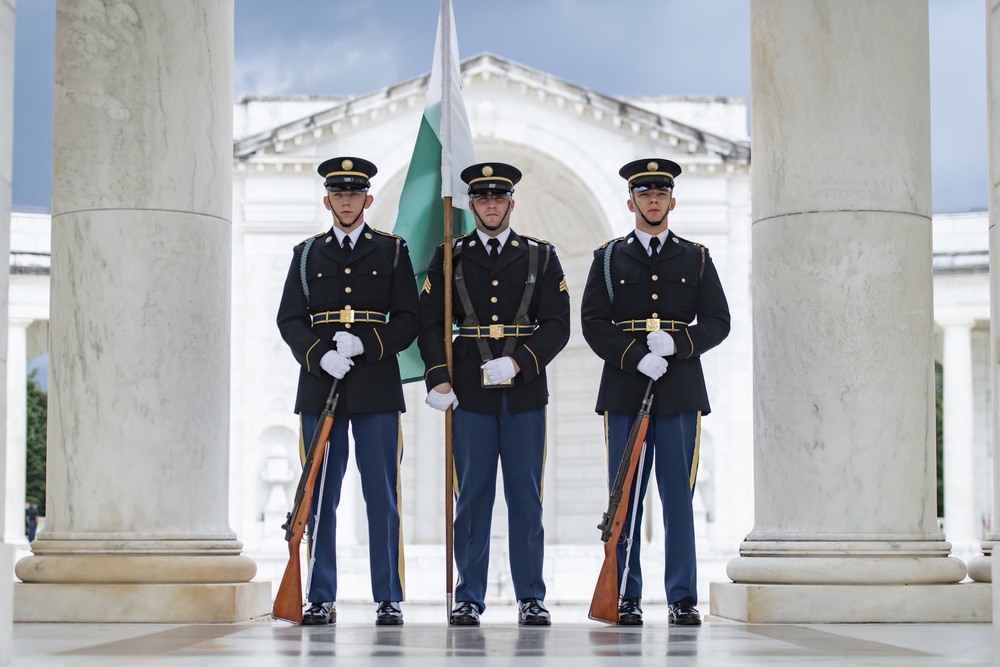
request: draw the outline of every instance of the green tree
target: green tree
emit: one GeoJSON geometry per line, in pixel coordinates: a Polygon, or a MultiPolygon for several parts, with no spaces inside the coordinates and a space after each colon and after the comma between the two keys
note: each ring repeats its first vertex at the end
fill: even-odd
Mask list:
{"type": "Polygon", "coordinates": [[[38,504],[39,515],[45,516],[45,506],[47,418],[47,393],[40,388],[34,379],[35,371],[27,378],[27,431],[26,454],[26,502],[38,504]]]}

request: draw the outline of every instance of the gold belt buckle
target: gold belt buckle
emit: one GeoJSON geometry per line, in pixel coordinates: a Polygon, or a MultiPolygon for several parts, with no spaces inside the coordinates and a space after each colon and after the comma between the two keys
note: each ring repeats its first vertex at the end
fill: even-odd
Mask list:
{"type": "Polygon", "coordinates": [[[661,320],[657,318],[649,318],[645,320],[646,331],[649,332],[660,330],[660,324],[661,320]]]}
{"type": "Polygon", "coordinates": [[[339,312],[339,318],[340,323],[354,323],[355,319],[355,311],[350,309],[341,309],[339,312]]]}
{"type": "Polygon", "coordinates": [[[489,338],[494,339],[499,339],[503,338],[503,324],[490,324],[489,327],[489,338]]]}

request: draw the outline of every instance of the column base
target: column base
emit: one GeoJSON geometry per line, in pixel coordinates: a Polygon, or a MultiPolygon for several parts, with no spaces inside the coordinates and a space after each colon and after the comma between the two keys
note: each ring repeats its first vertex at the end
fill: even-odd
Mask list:
{"type": "Polygon", "coordinates": [[[271,614],[272,603],[270,582],[212,584],[59,584],[19,583],[14,585],[14,622],[156,623],[233,623],[271,614]]]}
{"type": "Polygon", "coordinates": [[[917,585],[837,585],[745,584],[714,582],[710,584],[710,615],[750,623],[989,623],[992,619],[992,586],[987,584],[971,583],[917,585]]]}
{"type": "Polygon", "coordinates": [[[970,559],[967,565],[968,571],[968,576],[975,581],[987,584],[993,582],[992,569],[992,560],[990,554],[985,554],[970,559]]]}

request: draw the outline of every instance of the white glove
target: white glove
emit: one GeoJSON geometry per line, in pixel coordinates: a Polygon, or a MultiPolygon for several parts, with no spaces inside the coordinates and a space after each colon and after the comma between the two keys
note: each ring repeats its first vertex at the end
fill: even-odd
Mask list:
{"type": "Polygon", "coordinates": [[[425,402],[431,407],[442,412],[446,411],[449,407],[453,408],[457,408],[459,404],[456,396],[453,390],[449,390],[448,393],[441,393],[431,388],[428,392],[425,402]]]}
{"type": "Polygon", "coordinates": [[[658,380],[666,371],[669,363],[661,357],[651,353],[649,353],[642,358],[638,364],[637,369],[638,371],[654,380],[658,380]]]}
{"type": "Polygon", "coordinates": [[[499,384],[512,379],[516,373],[514,366],[513,361],[510,357],[500,357],[502,358],[492,360],[485,363],[482,367],[485,371],[488,379],[491,384],[499,384]]]}
{"type": "Polygon", "coordinates": [[[324,354],[320,361],[320,365],[322,369],[337,379],[342,379],[354,364],[350,359],[335,351],[331,350],[324,354]]]}
{"type": "Polygon", "coordinates": [[[664,357],[672,355],[676,352],[676,346],[672,337],[666,332],[662,330],[656,330],[649,333],[647,337],[647,345],[651,353],[657,356],[664,357]]]}
{"type": "Polygon", "coordinates": [[[360,338],[346,331],[338,331],[333,338],[338,353],[345,357],[353,357],[362,354],[364,351],[363,344],[360,338]]]}

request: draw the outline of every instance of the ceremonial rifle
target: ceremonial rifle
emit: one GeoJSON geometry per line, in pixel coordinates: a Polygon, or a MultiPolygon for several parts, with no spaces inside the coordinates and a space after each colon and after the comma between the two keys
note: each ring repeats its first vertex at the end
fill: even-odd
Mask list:
{"type": "Polygon", "coordinates": [[[588,615],[593,620],[618,623],[619,591],[617,572],[617,557],[616,550],[628,507],[628,502],[632,489],[633,478],[644,443],[652,400],[652,390],[654,381],[650,379],[640,409],[631,429],[614,484],[609,497],[609,505],[598,528],[602,531],[601,539],[604,543],[605,558],[598,579],[588,615]]]}
{"type": "Polygon", "coordinates": [[[313,491],[320,466],[325,456],[327,444],[334,419],[334,412],[339,396],[336,392],[339,380],[335,377],[332,387],[311,442],[296,491],[292,510],[287,514],[286,521],[282,526],[285,531],[285,538],[289,545],[289,559],[277,592],[272,611],[273,618],[300,624],[302,620],[302,606],[303,602],[300,557],[300,546],[311,510],[313,491]]]}

